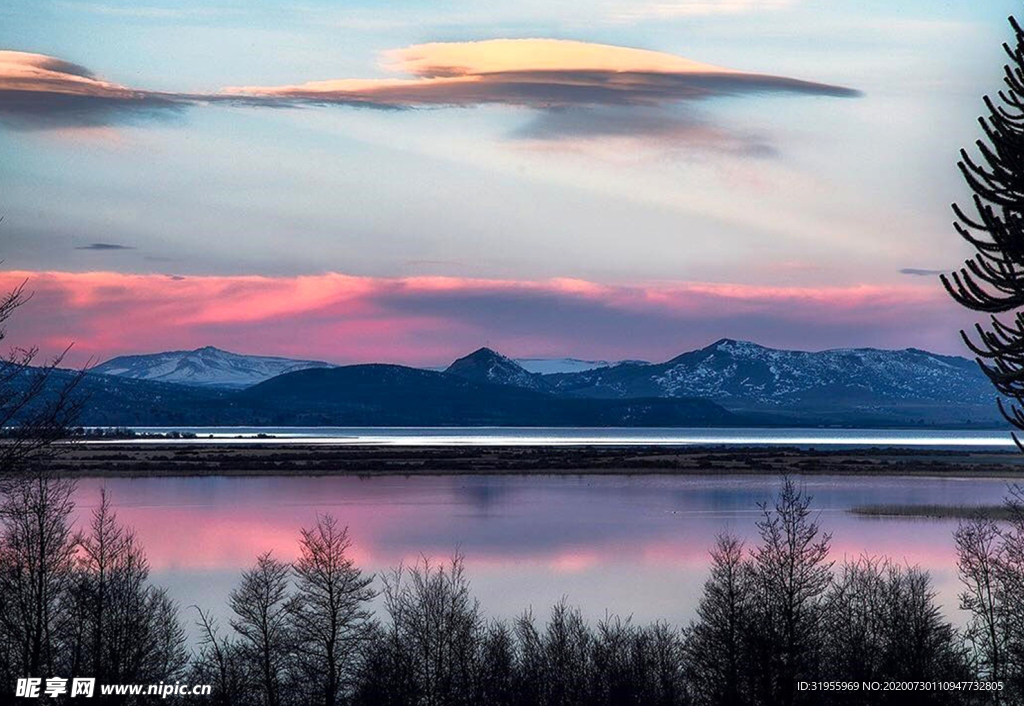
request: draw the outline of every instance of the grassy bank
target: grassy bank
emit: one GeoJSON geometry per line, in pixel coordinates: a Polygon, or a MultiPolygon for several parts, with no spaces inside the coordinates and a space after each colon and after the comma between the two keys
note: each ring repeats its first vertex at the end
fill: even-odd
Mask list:
{"type": "Polygon", "coordinates": [[[850,512],[856,515],[876,517],[897,517],[943,519],[973,519],[980,518],[996,520],[1010,520],[1013,515],[1012,511],[1004,505],[924,505],[902,504],[878,504],[853,507],[850,512]]]}
{"type": "Polygon", "coordinates": [[[416,447],[273,444],[205,444],[200,441],[184,443],[126,443],[78,444],[51,462],[55,471],[82,476],[330,475],[597,474],[767,475],[961,476],[1024,479],[1024,455],[1008,451],[943,451],[916,449],[861,449],[827,450],[786,447],[516,447],[416,447]]]}

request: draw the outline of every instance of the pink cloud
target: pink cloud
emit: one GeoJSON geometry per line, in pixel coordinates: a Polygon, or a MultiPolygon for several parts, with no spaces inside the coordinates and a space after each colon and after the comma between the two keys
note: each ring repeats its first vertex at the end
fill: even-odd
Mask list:
{"type": "Polygon", "coordinates": [[[443,362],[485,343],[513,355],[570,355],[665,358],[723,336],[752,339],[770,345],[801,348],[811,339],[822,347],[868,345],[887,347],[915,346],[957,352],[958,310],[933,283],[805,287],[688,282],[610,285],[569,278],[533,281],[441,277],[373,278],[331,273],[293,277],[221,276],[173,277],[155,274],[44,272],[0,272],[0,289],[8,289],[27,279],[35,297],[10,327],[10,341],[19,345],[38,344],[51,353],[74,341],[77,362],[121,354],[214,345],[244,352],[315,357],[341,363],[379,360],[431,365],[443,362]]]}
{"type": "Polygon", "coordinates": [[[137,93],[123,86],[99,79],[84,67],[46,55],[24,52],[0,50],[0,91],[16,91],[45,92],[128,99],[137,93]]]}

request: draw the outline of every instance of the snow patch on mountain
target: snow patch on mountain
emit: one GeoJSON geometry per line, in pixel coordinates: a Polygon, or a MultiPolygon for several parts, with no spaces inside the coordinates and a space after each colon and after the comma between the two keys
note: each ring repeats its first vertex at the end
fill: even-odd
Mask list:
{"type": "Polygon", "coordinates": [[[557,393],[581,397],[698,397],[712,400],[732,410],[760,410],[804,414],[815,410],[842,418],[866,414],[911,422],[956,423],[979,419],[994,420],[999,416],[994,405],[995,391],[975,362],[960,357],[940,355],[917,349],[889,350],[867,348],[827,350],[816,352],[771,349],[751,342],[723,339],[704,348],[691,351],[663,363],[640,366],[624,364],[581,372],[544,376],[557,393]]]}
{"type": "Polygon", "coordinates": [[[323,361],[298,360],[278,357],[241,355],[208,346],[188,351],[172,351],[159,353],[116,357],[91,369],[92,373],[143,380],[152,380],[194,386],[239,389],[249,387],[281,374],[309,368],[335,367],[323,361]]]}

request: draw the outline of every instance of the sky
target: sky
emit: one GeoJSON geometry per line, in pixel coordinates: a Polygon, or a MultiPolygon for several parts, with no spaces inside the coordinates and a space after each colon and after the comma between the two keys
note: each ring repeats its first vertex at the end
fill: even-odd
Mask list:
{"type": "Polygon", "coordinates": [[[53,353],[74,342],[71,363],[209,344],[239,352],[304,357],[340,363],[379,361],[436,366],[485,344],[513,356],[663,360],[726,336],[783,348],[910,347],[964,355],[957,330],[974,320],[945,295],[936,277],[971,255],[952,230],[949,203],[968,198],[956,168],[957,150],[977,139],[982,95],[999,90],[1008,15],[1020,8],[1010,1],[750,0],[370,1],[153,0],[135,1],[7,0],[0,9],[0,288],[26,281],[34,297],[9,325],[8,342],[53,353]]]}

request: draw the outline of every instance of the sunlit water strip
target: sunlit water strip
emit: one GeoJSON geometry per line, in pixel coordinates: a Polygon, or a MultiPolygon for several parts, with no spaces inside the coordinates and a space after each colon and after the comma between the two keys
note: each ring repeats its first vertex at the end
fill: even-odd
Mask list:
{"type": "Polygon", "coordinates": [[[95,440],[87,443],[102,443],[247,444],[359,445],[441,447],[459,447],[658,446],[675,447],[721,445],[730,446],[755,446],[929,448],[1009,449],[1015,446],[1008,432],[1001,430],[761,429],[727,429],[527,428],[463,427],[441,428],[387,427],[290,427],[268,428],[244,427],[198,427],[160,428],[136,428],[139,434],[166,434],[173,432],[189,434],[189,438],[139,438],[124,440],[95,440]]]}

